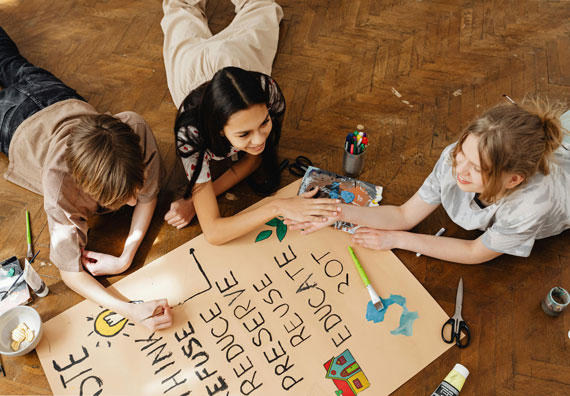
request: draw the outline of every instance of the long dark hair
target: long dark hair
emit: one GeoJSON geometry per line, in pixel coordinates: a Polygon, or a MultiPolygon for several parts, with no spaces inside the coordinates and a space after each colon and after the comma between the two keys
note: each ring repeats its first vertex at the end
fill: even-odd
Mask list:
{"type": "Polygon", "coordinates": [[[266,141],[265,148],[262,154],[262,163],[258,170],[248,178],[248,182],[257,193],[268,195],[276,190],[280,182],[280,174],[277,163],[277,148],[281,133],[282,120],[284,113],[285,107],[281,92],[273,79],[263,74],[248,71],[235,67],[227,67],[218,71],[209,82],[203,84],[194,90],[185,98],[178,112],[174,127],[175,141],[182,143],[177,145],[177,152],[181,157],[186,158],[199,153],[197,162],[184,195],[185,199],[191,196],[193,188],[202,169],[206,149],[216,156],[226,157],[230,154],[231,146],[227,138],[221,133],[230,117],[236,112],[247,109],[254,105],[261,104],[267,105],[272,121],[272,129],[266,141]],[[274,98],[278,93],[282,103],[279,109],[273,109],[274,98]],[[198,128],[198,134],[191,133],[187,127],[192,126],[198,128]],[[193,148],[188,151],[181,150],[181,146],[188,144],[193,148]]]}

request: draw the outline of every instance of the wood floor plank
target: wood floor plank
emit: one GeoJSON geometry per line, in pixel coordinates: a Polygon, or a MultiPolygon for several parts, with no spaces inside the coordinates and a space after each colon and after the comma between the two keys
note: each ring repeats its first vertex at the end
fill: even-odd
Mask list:
{"type": "MultiPolygon", "coordinates": [[[[341,172],[343,138],[360,123],[372,138],[361,178],[384,186],[384,204],[402,204],[419,189],[443,150],[480,112],[501,101],[504,93],[519,101],[526,95],[544,94],[553,100],[570,101],[570,8],[567,1],[505,0],[281,0],[284,16],[273,74],[285,94],[287,108],[280,148],[280,159],[306,155],[321,167],[341,172]]],[[[161,4],[155,0],[0,0],[0,25],[7,30],[29,60],[53,72],[102,112],[137,111],[151,124],[167,169],[166,191],[162,193],[148,235],[127,274],[168,252],[202,232],[197,221],[178,231],[162,221],[174,197],[182,191],[184,179],[173,145],[173,128],[176,111],[167,87],[162,55],[161,4]]],[[[463,276],[465,284],[464,316],[473,330],[473,344],[464,351],[454,347],[393,393],[400,396],[430,394],[457,361],[465,364],[471,372],[461,395],[570,395],[570,313],[552,319],[541,312],[540,301],[555,284],[570,288],[570,230],[559,235],[537,242],[529,258],[503,256],[479,266],[457,265],[403,251],[394,252],[449,314],[453,313],[457,280],[463,276]]],[[[35,249],[41,250],[36,266],[53,293],[32,303],[47,320],[82,300],[64,285],[55,266],[49,260],[49,236],[42,198],[0,179],[0,255],[25,256],[24,210],[30,210],[35,249]]],[[[22,358],[3,359],[8,376],[0,382],[1,394],[50,394],[50,390],[34,352],[22,358]]],[[[119,253],[128,228],[129,210],[120,210],[118,214],[92,219],[89,247],[119,253]]],[[[440,208],[413,230],[432,234],[443,226],[448,236],[473,239],[481,232],[461,230],[440,208]]],[[[212,32],[220,32],[233,19],[234,7],[228,0],[209,0],[206,9],[212,32]]],[[[219,197],[220,212],[228,216],[260,200],[244,183],[231,189],[238,201],[219,197]]],[[[0,174],[6,169],[9,160],[0,154],[0,174]]],[[[107,286],[125,275],[101,279],[107,286]]],[[[282,186],[296,179],[285,171],[282,186]]]]}

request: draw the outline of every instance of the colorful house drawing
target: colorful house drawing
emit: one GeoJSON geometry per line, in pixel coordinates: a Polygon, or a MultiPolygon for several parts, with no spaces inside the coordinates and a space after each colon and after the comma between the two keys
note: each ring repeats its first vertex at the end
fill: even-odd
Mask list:
{"type": "Polygon", "coordinates": [[[371,385],[359,365],[355,360],[350,351],[347,348],[343,353],[336,357],[332,358],[323,365],[327,371],[325,378],[332,379],[337,388],[341,391],[342,396],[354,396],[366,389],[371,385]]]}

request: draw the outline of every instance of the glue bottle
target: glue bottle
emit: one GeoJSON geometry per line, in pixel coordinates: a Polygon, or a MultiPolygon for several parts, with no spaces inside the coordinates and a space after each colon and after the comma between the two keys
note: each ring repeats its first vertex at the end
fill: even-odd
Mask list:
{"type": "Polygon", "coordinates": [[[45,297],[49,292],[49,288],[41,278],[39,275],[28,261],[26,258],[25,262],[23,275],[26,282],[38,297],[45,297]]]}
{"type": "Polygon", "coordinates": [[[460,364],[456,364],[434,392],[433,392],[431,396],[458,396],[463,386],[465,381],[469,374],[469,370],[464,366],[460,364]]]}

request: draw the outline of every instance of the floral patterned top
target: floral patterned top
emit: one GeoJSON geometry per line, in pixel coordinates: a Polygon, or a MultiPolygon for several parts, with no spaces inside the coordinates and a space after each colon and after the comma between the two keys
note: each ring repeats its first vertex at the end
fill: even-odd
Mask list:
{"type": "MultiPolygon", "coordinates": [[[[188,125],[181,128],[177,131],[176,138],[176,143],[177,149],[182,161],[188,180],[190,180],[195,169],[200,155],[199,151],[194,152],[191,156],[184,156],[180,154],[191,152],[193,148],[189,141],[188,137],[199,134],[198,123],[198,111],[201,98],[207,84],[207,82],[190,93],[190,105],[185,109],[181,108],[180,112],[188,111],[193,113],[191,118],[192,122],[188,125]]],[[[249,72],[254,74],[266,96],[266,102],[273,125],[273,129],[277,125],[280,129],[282,123],[286,105],[285,100],[281,91],[274,79],[267,75],[255,72],[249,72]]],[[[209,162],[212,160],[222,160],[239,152],[240,151],[232,146],[226,156],[216,156],[209,150],[205,151],[201,171],[195,183],[205,183],[211,180],[209,162]]]]}

